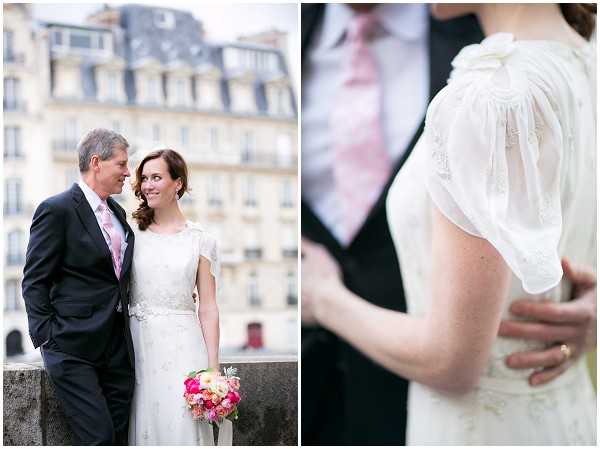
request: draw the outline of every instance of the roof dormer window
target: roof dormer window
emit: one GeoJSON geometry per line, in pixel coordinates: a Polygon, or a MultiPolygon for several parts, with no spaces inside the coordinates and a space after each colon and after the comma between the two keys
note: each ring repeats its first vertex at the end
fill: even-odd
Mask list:
{"type": "Polygon", "coordinates": [[[165,29],[173,29],[175,24],[175,17],[173,12],[164,10],[154,10],[154,22],[157,27],[165,29]]]}

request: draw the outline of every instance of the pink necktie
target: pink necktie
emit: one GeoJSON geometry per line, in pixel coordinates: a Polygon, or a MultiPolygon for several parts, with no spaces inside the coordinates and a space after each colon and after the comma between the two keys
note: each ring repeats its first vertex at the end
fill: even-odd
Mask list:
{"type": "Polygon", "coordinates": [[[382,125],[380,116],[381,106],[381,91],[375,58],[368,46],[368,39],[373,33],[378,25],[377,20],[372,14],[362,13],[355,16],[348,29],[346,40],[348,46],[349,57],[343,73],[342,82],[331,116],[331,127],[335,151],[334,174],[336,189],[342,212],[344,234],[347,244],[353,239],[363,224],[370,210],[378,198],[391,173],[391,162],[385,148],[382,125]]]}
{"type": "Polygon", "coordinates": [[[117,278],[120,278],[121,260],[120,262],[121,241],[121,237],[113,225],[111,217],[111,213],[106,202],[102,202],[99,207],[101,212],[101,216],[102,226],[109,236],[110,243],[109,246],[115,271],[117,278]]]}

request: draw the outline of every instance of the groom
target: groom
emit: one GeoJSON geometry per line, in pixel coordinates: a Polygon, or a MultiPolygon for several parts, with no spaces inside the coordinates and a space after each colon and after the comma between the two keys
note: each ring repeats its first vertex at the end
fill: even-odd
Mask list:
{"type": "Polygon", "coordinates": [[[128,421],[134,385],[134,357],[127,312],[129,281],[135,236],[126,221],[126,213],[109,195],[121,193],[126,178],[130,176],[128,168],[128,142],[123,136],[105,129],[93,129],[77,145],[81,180],[66,191],[43,201],[34,214],[27,251],[22,286],[31,337],[35,348],[40,347],[45,366],[75,437],[75,443],[83,445],[127,445],[128,421]]]}

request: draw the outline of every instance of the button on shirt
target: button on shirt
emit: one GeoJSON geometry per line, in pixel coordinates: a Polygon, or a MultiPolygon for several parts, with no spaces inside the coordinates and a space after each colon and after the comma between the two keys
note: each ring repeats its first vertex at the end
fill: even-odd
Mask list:
{"type": "MultiPolygon", "coordinates": [[[[350,244],[344,239],[342,213],[335,191],[333,171],[334,149],[329,123],[333,102],[342,80],[343,64],[348,55],[348,47],[344,43],[345,33],[355,13],[346,4],[326,4],[323,22],[307,52],[302,83],[302,180],[302,196],[323,223],[343,245],[350,244]]],[[[376,60],[380,76],[382,96],[382,108],[381,115],[385,145],[393,165],[401,158],[425,115],[429,97],[429,54],[428,39],[429,17],[428,5],[423,4],[381,4],[370,12],[377,17],[381,27],[370,43],[370,48],[376,60]]]]}
{"type": "MultiPolygon", "coordinates": [[[[98,194],[91,189],[84,181],[80,180],[78,184],[82,190],[86,199],[95,215],[99,227],[103,235],[109,249],[110,249],[110,239],[108,233],[103,229],[101,215],[99,208],[102,201],[98,194]]],[[[122,264],[127,244],[126,239],[127,235],[121,223],[112,210],[109,209],[111,214],[111,218],[114,229],[120,234],[121,238],[120,259],[122,264]]]]}

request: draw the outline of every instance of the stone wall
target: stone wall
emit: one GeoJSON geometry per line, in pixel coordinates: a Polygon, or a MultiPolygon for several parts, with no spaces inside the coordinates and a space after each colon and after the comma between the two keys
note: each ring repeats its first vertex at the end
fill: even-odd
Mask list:
{"type": "MultiPolygon", "coordinates": [[[[234,445],[285,445],[296,446],[298,442],[298,378],[297,361],[272,361],[222,363],[223,365],[238,367],[238,374],[242,380],[240,392],[243,398],[239,408],[240,417],[234,424],[234,445]]],[[[3,441],[4,445],[70,445],[73,440],[60,405],[41,363],[4,365],[4,434],[3,441]]]]}

